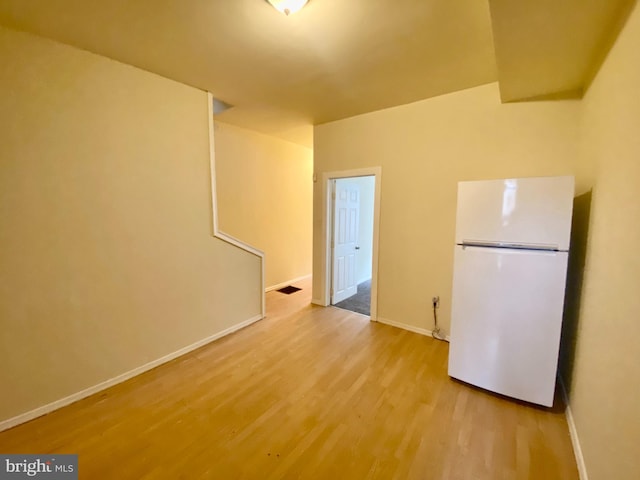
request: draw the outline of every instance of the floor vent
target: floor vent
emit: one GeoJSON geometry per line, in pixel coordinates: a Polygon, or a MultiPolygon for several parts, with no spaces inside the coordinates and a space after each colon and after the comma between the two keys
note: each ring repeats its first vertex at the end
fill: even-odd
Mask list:
{"type": "Polygon", "coordinates": [[[291,294],[301,290],[302,289],[297,287],[291,286],[287,286],[277,290],[279,292],[286,294],[291,294]]]}

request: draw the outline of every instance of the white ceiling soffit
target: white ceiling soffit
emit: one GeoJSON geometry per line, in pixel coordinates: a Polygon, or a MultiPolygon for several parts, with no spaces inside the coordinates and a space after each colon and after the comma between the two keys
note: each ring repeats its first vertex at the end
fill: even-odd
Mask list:
{"type": "Polygon", "coordinates": [[[213,93],[216,98],[235,106],[219,115],[220,120],[285,138],[293,131],[299,138],[300,126],[323,123],[497,81],[489,8],[486,0],[310,0],[302,10],[288,17],[279,13],[265,0],[0,0],[0,24],[38,34],[142,68],[213,93]]]}
{"type": "Polygon", "coordinates": [[[636,0],[489,0],[492,20],[498,75],[502,100],[506,102],[522,100],[548,98],[579,98],[608,51],[622,23],[636,0]]]}

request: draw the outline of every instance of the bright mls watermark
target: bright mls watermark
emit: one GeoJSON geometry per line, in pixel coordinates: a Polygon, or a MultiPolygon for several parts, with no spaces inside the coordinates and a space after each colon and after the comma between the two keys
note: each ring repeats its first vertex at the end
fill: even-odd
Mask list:
{"type": "Polygon", "coordinates": [[[78,480],[78,455],[68,454],[39,455],[29,454],[0,454],[0,480],[37,479],[45,478],[51,480],[78,480]]]}

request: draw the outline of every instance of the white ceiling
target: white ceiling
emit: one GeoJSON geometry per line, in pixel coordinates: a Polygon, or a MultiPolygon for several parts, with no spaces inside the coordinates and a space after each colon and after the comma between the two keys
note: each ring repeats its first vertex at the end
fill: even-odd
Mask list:
{"type": "Polygon", "coordinates": [[[510,101],[568,91],[580,92],[615,27],[616,21],[633,0],[375,0],[311,0],[301,12],[286,18],[263,0],[0,0],[0,24],[58,40],[159,74],[210,92],[233,107],[219,116],[224,121],[310,146],[313,125],[426,98],[499,80],[503,100],[510,101]]]}

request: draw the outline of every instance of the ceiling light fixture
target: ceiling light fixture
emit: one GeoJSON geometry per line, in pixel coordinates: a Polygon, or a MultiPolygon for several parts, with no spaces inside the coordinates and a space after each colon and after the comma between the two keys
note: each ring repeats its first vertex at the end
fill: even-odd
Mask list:
{"type": "Polygon", "coordinates": [[[274,8],[288,16],[297,12],[303,8],[308,1],[309,0],[267,0],[274,8]]]}

